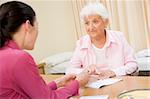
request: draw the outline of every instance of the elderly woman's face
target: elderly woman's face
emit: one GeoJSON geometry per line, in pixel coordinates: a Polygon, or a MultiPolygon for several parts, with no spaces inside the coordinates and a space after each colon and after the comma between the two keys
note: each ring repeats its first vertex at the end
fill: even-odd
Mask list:
{"type": "Polygon", "coordinates": [[[86,30],[90,37],[95,37],[101,35],[101,32],[102,34],[106,25],[105,21],[98,15],[91,15],[89,16],[88,16],[84,18],[84,22],[86,30]]]}

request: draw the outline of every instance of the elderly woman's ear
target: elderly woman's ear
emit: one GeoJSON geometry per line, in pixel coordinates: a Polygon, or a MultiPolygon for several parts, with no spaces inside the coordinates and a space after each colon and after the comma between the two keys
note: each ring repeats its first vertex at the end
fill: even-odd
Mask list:
{"type": "Polygon", "coordinates": [[[106,29],[109,23],[109,19],[103,19],[104,21],[105,27],[106,29]]]}

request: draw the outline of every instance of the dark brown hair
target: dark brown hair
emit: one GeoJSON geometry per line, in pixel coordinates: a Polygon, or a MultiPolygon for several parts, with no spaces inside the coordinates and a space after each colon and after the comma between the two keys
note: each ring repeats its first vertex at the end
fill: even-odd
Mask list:
{"type": "Polygon", "coordinates": [[[12,39],[12,35],[13,35],[12,33],[16,32],[22,24],[26,22],[28,20],[29,20],[31,25],[33,26],[34,21],[35,19],[35,15],[36,15],[33,9],[28,5],[22,2],[16,1],[11,1],[0,5],[0,48],[4,46],[6,42],[12,39]]]}

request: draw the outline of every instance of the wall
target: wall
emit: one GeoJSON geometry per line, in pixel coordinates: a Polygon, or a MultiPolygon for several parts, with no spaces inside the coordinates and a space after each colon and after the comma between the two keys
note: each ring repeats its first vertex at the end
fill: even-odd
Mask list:
{"type": "Polygon", "coordinates": [[[38,38],[36,44],[35,50],[34,50],[30,52],[34,57],[37,61],[38,61],[50,55],[61,52],[66,51],[71,51],[74,49],[75,41],[75,35],[74,31],[75,31],[73,19],[73,15],[72,11],[71,2],[67,1],[61,1],[56,0],[52,1],[33,1],[28,2],[35,10],[36,11],[39,24],[39,33],[38,38]]]}

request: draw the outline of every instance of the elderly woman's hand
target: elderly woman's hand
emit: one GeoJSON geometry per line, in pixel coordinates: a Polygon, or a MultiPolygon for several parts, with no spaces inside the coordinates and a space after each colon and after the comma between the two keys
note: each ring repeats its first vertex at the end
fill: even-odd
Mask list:
{"type": "Polygon", "coordinates": [[[92,64],[93,65],[90,65],[86,68],[89,74],[91,75],[95,75],[97,70],[97,69],[96,65],[92,64]]]}
{"type": "Polygon", "coordinates": [[[111,70],[102,70],[98,72],[98,74],[97,78],[100,79],[105,79],[115,77],[117,75],[111,70]]]}
{"type": "Polygon", "coordinates": [[[87,69],[89,74],[90,74],[92,78],[99,79],[104,79],[114,77],[116,76],[114,72],[111,70],[110,70],[103,65],[99,66],[95,65],[90,65],[85,69],[87,69]]]}

